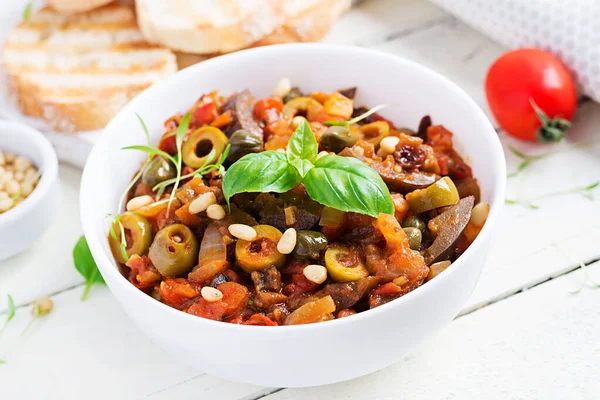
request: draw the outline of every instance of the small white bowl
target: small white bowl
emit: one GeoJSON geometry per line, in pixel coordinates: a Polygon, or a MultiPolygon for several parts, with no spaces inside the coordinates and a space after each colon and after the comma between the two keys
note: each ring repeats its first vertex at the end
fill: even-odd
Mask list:
{"type": "Polygon", "coordinates": [[[51,144],[40,132],[26,125],[10,121],[0,120],[0,150],[11,152],[28,158],[41,172],[41,177],[39,183],[30,195],[21,203],[12,209],[0,214],[0,260],[4,260],[21,252],[41,236],[44,231],[49,227],[52,221],[57,214],[57,210],[60,205],[60,193],[57,156],[51,144]]]}
{"type": "Polygon", "coordinates": [[[482,111],[468,95],[447,79],[416,63],[391,55],[363,48],[315,44],[292,44],[251,49],[212,59],[188,68],[158,83],[134,99],[110,122],[89,158],[83,174],[80,199],[82,225],[92,253],[109,288],[143,333],[175,357],[209,374],[232,380],[273,387],[321,385],[346,380],[370,373],[396,362],[454,318],[470,296],[484,265],[494,226],[504,202],[506,171],[503,152],[495,131],[482,111]],[[371,107],[383,103],[401,103],[399,107],[386,108],[381,114],[402,126],[416,127],[423,115],[430,114],[435,124],[443,124],[455,134],[457,148],[469,161],[480,184],[483,199],[491,204],[490,215],[478,238],[454,264],[432,281],[394,301],[351,317],[326,322],[296,326],[264,327],[236,325],[200,318],[169,307],[138,290],[120,274],[107,242],[109,223],[105,215],[117,213],[118,200],[145,156],[142,152],[120,151],[122,147],[147,142],[135,113],[142,117],[149,129],[152,143],[157,143],[163,131],[163,121],[175,113],[185,111],[204,93],[217,89],[226,94],[249,88],[258,98],[270,95],[281,77],[287,77],[304,91],[329,90],[358,86],[356,104],[371,107]]]}

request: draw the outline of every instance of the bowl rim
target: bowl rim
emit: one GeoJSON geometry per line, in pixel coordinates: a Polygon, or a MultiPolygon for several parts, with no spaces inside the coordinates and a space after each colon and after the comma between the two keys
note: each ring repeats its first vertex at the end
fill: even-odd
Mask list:
{"type": "Polygon", "coordinates": [[[35,146],[41,153],[41,163],[37,167],[41,174],[39,182],[32,192],[18,205],[5,212],[0,214],[0,226],[9,223],[21,220],[23,216],[32,212],[34,207],[44,199],[46,195],[50,190],[58,175],[58,161],[56,153],[50,141],[39,131],[27,125],[18,122],[6,120],[0,120],[0,131],[7,130],[11,130],[23,140],[18,143],[20,147],[35,146]]]}
{"type": "Polygon", "coordinates": [[[293,43],[268,46],[244,50],[220,56],[186,68],[164,79],[150,87],[131,101],[109,122],[102,136],[93,149],[84,168],[81,183],[80,204],[82,227],[92,253],[102,274],[111,274],[119,288],[131,296],[136,296],[141,302],[149,307],[160,307],[173,318],[186,319],[200,327],[246,331],[262,328],[261,334],[279,335],[290,330],[297,331],[330,329],[354,323],[394,309],[409,301],[413,301],[433,291],[453,274],[467,267],[467,261],[478,248],[483,246],[490,235],[504,204],[506,181],[506,166],[503,149],[497,134],[488,118],[477,103],[461,88],[449,79],[425,66],[399,56],[375,50],[353,46],[317,43],[293,43]],[[123,277],[114,265],[114,259],[102,249],[99,237],[93,234],[95,225],[89,213],[93,211],[84,200],[93,193],[93,172],[103,161],[101,153],[108,141],[107,132],[114,131],[117,117],[123,114],[133,113],[138,103],[142,103],[145,97],[159,93],[173,82],[186,79],[198,73],[207,66],[243,59],[249,54],[260,55],[267,58],[277,52],[280,57],[283,51],[298,51],[307,53],[329,51],[341,52],[349,54],[376,57],[387,62],[401,64],[409,68],[419,70],[429,79],[437,80],[463,99],[470,105],[475,118],[480,119],[483,126],[488,126],[480,135],[486,135],[493,148],[493,155],[492,175],[496,177],[492,187],[493,196],[490,200],[490,213],[479,235],[466,251],[453,264],[453,268],[442,274],[426,284],[393,301],[347,318],[336,319],[322,323],[287,326],[279,326],[275,328],[226,323],[198,317],[173,308],[152,298],[133,286],[128,280],[123,277]]]}

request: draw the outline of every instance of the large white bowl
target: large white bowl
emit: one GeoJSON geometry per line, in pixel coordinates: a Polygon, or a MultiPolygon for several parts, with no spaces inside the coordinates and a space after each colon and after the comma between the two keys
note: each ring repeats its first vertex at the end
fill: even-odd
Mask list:
{"type": "Polygon", "coordinates": [[[54,219],[60,206],[60,191],[57,156],[50,142],[38,131],[28,126],[18,123],[4,120],[0,120],[0,150],[12,152],[27,157],[42,173],[39,183],[30,195],[20,204],[6,212],[0,214],[0,260],[4,260],[21,252],[40,237],[49,226],[54,219]]]}
{"type": "Polygon", "coordinates": [[[417,345],[454,318],[473,291],[485,262],[494,226],[503,205],[506,180],[503,152],[495,131],[484,114],[469,96],[447,79],[416,63],[394,56],[361,48],[315,44],[293,44],[251,49],[209,60],[188,68],[151,87],[132,101],[110,122],[90,156],[84,171],[81,188],[81,216],[84,232],[99,268],[110,289],[136,324],[158,345],[177,358],[209,374],[232,380],[267,386],[314,386],[346,380],[370,373],[398,361],[417,345]],[[491,213],[480,235],[467,251],[447,270],[434,280],[397,300],[349,318],[301,326],[269,327],[244,326],[212,321],[187,314],[164,305],[138,290],[119,273],[106,239],[108,230],[107,214],[116,213],[119,198],[145,155],[137,152],[119,150],[124,146],[145,143],[145,138],[135,114],[139,114],[147,124],[153,143],[157,142],[163,130],[163,121],[173,114],[188,109],[201,94],[217,89],[226,94],[248,88],[258,97],[269,95],[281,77],[288,77],[304,91],[327,90],[358,86],[356,104],[370,106],[382,103],[398,103],[402,106],[386,109],[382,114],[401,126],[416,127],[423,115],[430,114],[435,123],[443,124],[455,133],[457,148],[469,160],[480,183],[483,199],[491,203],[491,213]]]}

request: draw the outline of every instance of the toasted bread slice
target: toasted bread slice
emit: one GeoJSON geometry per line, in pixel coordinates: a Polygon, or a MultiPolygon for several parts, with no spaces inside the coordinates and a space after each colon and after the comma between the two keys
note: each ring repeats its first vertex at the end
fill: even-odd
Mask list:
{"type": "Polygon", "coordinates": [[[253,44],[253,46],[259,46],[283,43],[302,42],[311,42],[320,40],[326,34],[337,19],[346,11],[350,8],[351,0],[283,0],[283,7],[286,22],[268,35],[253,44]]]}
{"type": "Polygon", "coordinates": [[[132,8],[116,5],[110,5],[89,12],[69,15],[60,14],[49,8],[44,8],[19,25],[9,34],[2,53],[3,66],[6,72],[9,92],[24,114],[42,118],[50,123],[53,129],[60,132],[70,132],[103,128],[120,108],[138,93],[177,69],[175,56],[170,50],[146,43],[136,23],[132,8]]]}
{"type": "Polygon", "coordinates": [[[114,0],[46,0],[47,4],[55,10],[61,13],[76,13],[88,11],[109,4],[114,0]]]}

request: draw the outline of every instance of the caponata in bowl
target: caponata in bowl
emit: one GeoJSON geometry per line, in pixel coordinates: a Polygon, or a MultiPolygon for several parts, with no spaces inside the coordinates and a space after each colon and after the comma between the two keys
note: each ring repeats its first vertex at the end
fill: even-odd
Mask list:
{"type": "Polygon", "coordinates": [[[108,239],[113,255],[131,284],[170,307],[204,318],[246,325],[296,325],[342,318],[374,308],[405,295],[443,272],[469,247],[485,224],[490,205],[480,201],[479,186],[469,167],[453,147],[452,133],[426,116],[415,129],[399,127],[374,111],[354,105],[355,88],[330,92],[306,93],[284,81],[276,89],[273,96],[256,100],[247,89],[226,97],[215,91],[201,96],[185,114],[174,115],[165,122],[165,132],[156,146],[132,146],[126,149],[144,151],[149,155],[124,195],[124,211],[113,219],[108,239]]]}

